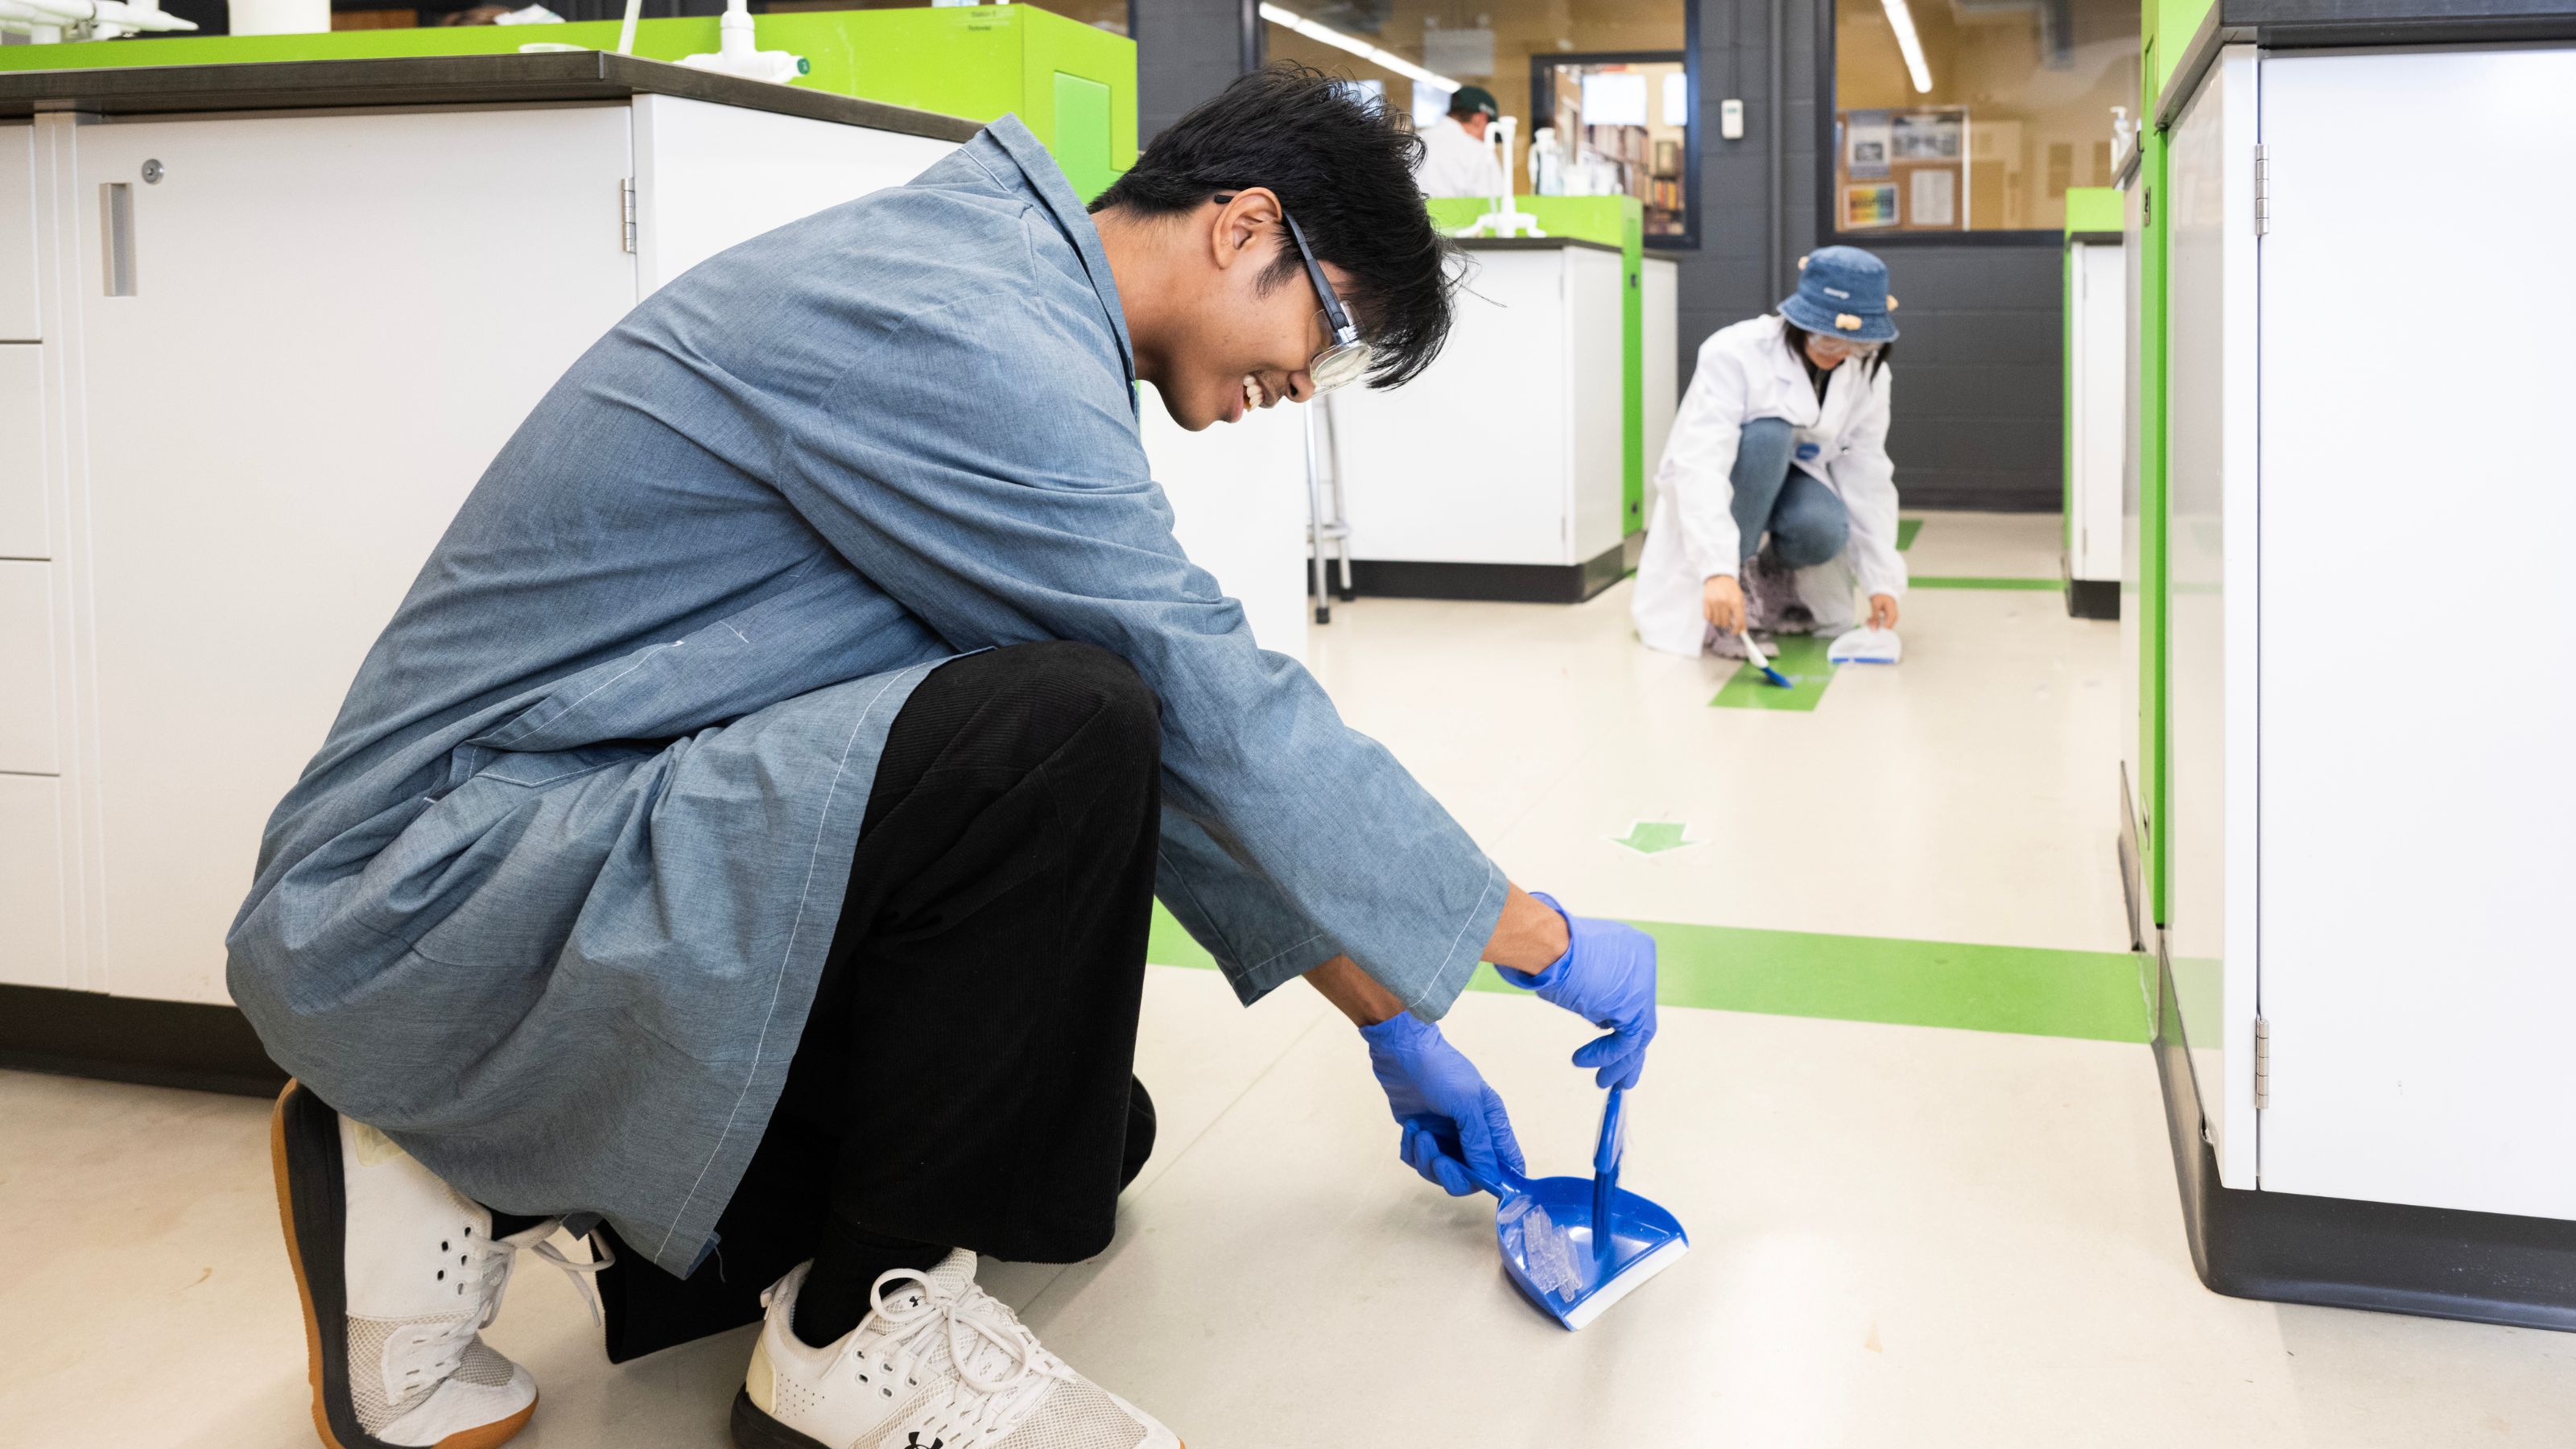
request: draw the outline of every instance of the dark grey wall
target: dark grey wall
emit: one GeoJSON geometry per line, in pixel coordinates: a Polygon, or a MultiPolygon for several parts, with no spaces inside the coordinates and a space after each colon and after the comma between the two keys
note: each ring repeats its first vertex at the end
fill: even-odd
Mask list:
{"type": "MultiPolygon", "coordinates": [[[[2054,510],[2061,506],[2062,255],[2056,246],[1930,245],[1898,242],[1881,247],[1901,309],[1890,445],[1906,507],[2054,510]]],[[[1783,163],[1776,187],[1770,162],[1771,0],[1686,0],[1697,4],[1701,53],[1701,247],[1679,253],[1681,376],[1686,387],[1700,340],[1719,327],[1772,308],[1791,283],[1771,277],[1770,234],[1778,196],[1789,265],[1816,244],[1818,212],[1817,0],[1782,0],[1783,163]],[[1719,102],[1731,95],[1745,101],[1746,135],[1733,143],[1716,137],[1719,102]]],[[[1145,138],[1224,85],[1244,64],[1245,5],[1236,0],[1133,0],[1140,67],[1140,132],[1145,138]]]]}
{"type": "Polygon", "coordinates": [[[1139,83],[1139,141],[1148,139],[1239,75],[1258,51],[1246,51],[1247,33],[1257,46],[1257,0],[1130,0],[1131,31],[1138,39],[1139,83]]]}

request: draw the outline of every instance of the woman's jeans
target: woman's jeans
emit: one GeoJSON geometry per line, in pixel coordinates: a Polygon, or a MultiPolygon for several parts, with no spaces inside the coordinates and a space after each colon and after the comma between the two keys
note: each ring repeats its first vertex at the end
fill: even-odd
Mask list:
{"type": "Polygon", "coordinates": [[[1789,568],[1813,567],[1841,554],[1848,540],[1849,520],[1844,504],[1828,486],[1793,466],[1796,441],[1793,426],[1778,418],[1762,418],[1744,423],[1732,472],[1732,514],[1739,530],[1741,557],[1749,561],[1757,552],[1767,530],[1778,562],[1789,568]]]}

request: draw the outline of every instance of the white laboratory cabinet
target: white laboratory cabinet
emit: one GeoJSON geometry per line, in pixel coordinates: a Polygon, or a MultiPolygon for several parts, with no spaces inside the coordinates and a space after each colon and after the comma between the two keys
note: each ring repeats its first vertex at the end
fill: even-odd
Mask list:
{"type": "Polygon", "coordinates": [[[1680,394],[1679,264],[1671,257],[1649,254],[1641,258],[1641,477],[1643,490],[1637,520],[1652,519],[1656,502],[1654,479],[1677,413],[1680,394]]]}
{"type": "MultiPolygon", "coordinates": [[[[910,179],[975,128],[937,116],[886,129],[640,91],[601,102],[92,118],[60,113],[0,127],[0,398],[0,983],[189,1002],[225,1002],[223,937],[249,885],[262,824],[323,738],[361,659],[487,463],[557,376],[643,296],[714,251],[825,206],[910,179]]],[[[1231,565],[1262,603],[1264,641],[1303,654],[1295,567],[1304,527],[1295,427],[1279,423],[1281,487],[1240,540],[1233,510],[1183,504],[1183,534],[1231,565]]],[[[1180,470],[1244,472],[1240,458],[1180,470]]]]}
{"type": "Polygon", "coordinates": [[[2166,393],[2172,877],[2166,949],[2196,1094],[2225,1188],[2548,1219],[2576,1219],[2576,1089],[2564,1043],[2576,1002],[2561,901],[2576,855],[2565,825],[2575,815],[2576,653],[2562,627],[2566,540],[2576,536],[2576,473],[2558,436],[2576,380],[2576,289],[2516,269],[2576,236],[2576,191],[2532,182],[2560,165],[2559,118],[2576,92],[2576,50],[2560,46],[2306,52],[2225,45],[2169,128],[2166,393]],[[2500,361],[2480,349],[2499,334],[2529,339],[2500,361]]]}
{"type": "MultiPolygon", "coordinates": [[[[1473,263],[1444,352],[1418,378],[1399,390],[1352,389],[1334,398],[1337,452],[1352,553],[1361,562],[1362,590],[1436,593],[1466,597],[1586,597],[1622,573],[1623,403],[1622,257],[1616,249],[1573,239],[1468,242],[1473,263]]],[[[1669,366],[1678,349],[1668,331],[1660,351],[1669,366]]]]}
{"type": "Polygon", "coordinates": [[[2129,343],[2125,249],[2121,236],[2078,233],[2066,241],[2067,337],[2066,359],[2067,499],[2063,563],[2069,611],[2080,618],[2110,618],[2118,613],[2122,555],[2122,487],[2129,343]]]}

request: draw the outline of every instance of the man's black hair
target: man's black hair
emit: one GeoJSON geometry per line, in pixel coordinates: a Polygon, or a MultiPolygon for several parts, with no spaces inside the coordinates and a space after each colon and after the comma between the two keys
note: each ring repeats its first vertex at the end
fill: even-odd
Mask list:
{"type": "MultiPolygon", "coordinates": [[[[1414,177],[1424,144],[1382,104],[1348,82],[1303,65],[1274,64],[1246,74],[1152,139],[1135,165],[1090,205],[1094,212],[1116,207],[1141,216],[1170,216],[1200,207],[1221,193],[1266,186],[1296,220],[1317,257],[1340,268],[1350,280],[1340,291],[1374,352],[1369,382],[1379,388],[1397,386],[1417,376],[1438,354],[1451,327],[1456,253],[1432,225],[1414,177]]],[[[1276,257],[1261,278],[1261,289],[1306,284],[1298,251],[1283,224],[1278,230],[1276,257]]]]}

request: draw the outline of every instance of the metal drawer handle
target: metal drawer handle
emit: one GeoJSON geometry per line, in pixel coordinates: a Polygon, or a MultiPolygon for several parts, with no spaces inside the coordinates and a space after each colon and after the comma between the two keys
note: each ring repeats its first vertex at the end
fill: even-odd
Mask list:
{"type": "Polygon", "coordinates": [[[114,297],[137,295],[134,248],[132,187],[128,182],[101,184],[102,228],[105,250],[103,267],[105,294],[114,297]]]}

